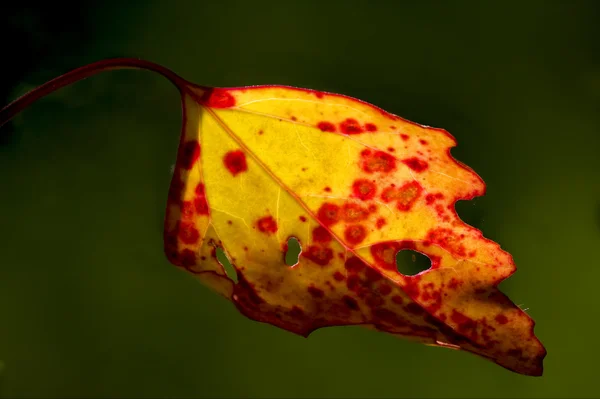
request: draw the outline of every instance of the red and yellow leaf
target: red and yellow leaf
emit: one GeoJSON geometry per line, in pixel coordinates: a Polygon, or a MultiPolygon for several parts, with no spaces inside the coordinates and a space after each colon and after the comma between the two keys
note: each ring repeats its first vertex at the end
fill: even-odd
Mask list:
{"type": "MultiPolygon", "coordinates": [[[[497,285],[516,270],[512,257],[478,230],[462,222],[455,211],[455,202],[483,195],[486,187],[478,175],[449,154],[456,141],[447,131],[415,124],[357,99],[330,93],[280,86],[262,86],[235,88],[210,88],[195,85],[158,66],[138,60],[118,60],[96,64],[96,69],[125,65],[156,70],[171,79],[181,90],[183,107],[183,127],[175,169],[168,196],[164,233],[165,253],[170,262],[196,275],[199,280],[232,301],[245,316],[306,336],[319,327],[342,325],[362,325],[427,344],[466,350],[489,359],[510,370],[529,375],[541,375],[545,350],[533,333],[533,320],[498,290],[497,285]],[[409,249],[426,255],[431,261],[431,268],[414,276],[402,275],[396,268],[396,253],[409,249]],[[284,261],[289,238],[296,238],[303,249],[297,264],[289,267],[284,261]],[[225,252],[236,270],[237,282],[230,278],[217,258],[218,248],[225,252]]],[[[79,73],[81,78],[92,74],[85,66],[79,73]]],[[[67,77],[63,85],[74,80],[77,70],[67,77]]],[[[32,101],[23,100],[19,110],[32,101]]]]}

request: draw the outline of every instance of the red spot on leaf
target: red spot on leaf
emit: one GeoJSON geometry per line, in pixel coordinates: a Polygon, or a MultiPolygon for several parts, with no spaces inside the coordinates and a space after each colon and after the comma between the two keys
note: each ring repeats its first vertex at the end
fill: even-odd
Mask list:
{"type": "Polygon", "coordinates": [[[323,290],[320,289],[313,286],[309,286],[308,288],[308,292],[314,297],[317,298],[321,298],[325,295],[324,294],[323,290]]]}
{"type": "Polygon", "coordinates": [[[191,201],[183,201],[181,205],[181,217],[183,220],[190,219],[193,217],[194,213],[194,207],[191,201]]]}
{"type": "Polygon", "coordinates": [[[500,314],[495,317],[496,322],[497,322],[502,325],[508,323],[508,318],[504,315],[500,314]]]}
{"type": "Polygon", "coordinates": [[[236,101],[234,97],[224,89],[215,88],[207,89],[200,100],[203,105],[214,108],[227,108],[235,106],[236,101]]]}
{"type": "Polygon", "coordinates": [[[401,137],[403,141],[407,141],[409,138],[410,137],[406,134],[400,134],[401,137]]]}
{"type": "Polygon", "coordinates": [[[429,231],[427,235],[427,240],[433,243],[438,245],[447,250],[451,253],[462,257],[466,257],[466,250],[464,246],[461,242],[462,238],[449,228],[438,227],[429,231]]]}
{"type": "Polygon", "coordinates": [[[368,132],[373,132],[377,131],[377,126],[375,124],[371,123],[366,123],[365,126],[365,130],[370,131],[368,132]]]}
{"type": "Polygon", "coordinates": [[[199,233],[195,226],[193,222],[181,222],[177,228],[178,234],[179,239],[184,243],[188,244],[192,244],[196,243],[199,239],[199,233]]]}
{"type": "Polygon", "coordinates": [[[179,265],[183,267],[188,268],[195,265],[197,262],[196,253],[193,251],[189,249],[185,249],[178,255],[179,265]]]}
{"type": "Polygon", "coordinates": [[[239,150],[234,150],[236,151],[231,151],[225,154],[223,161],[227,169],[235,176],[238,174],[247,170],[247,166],[246,157],[243,151],[239,150]]]}
{"type": "Polygon", "coordinates": [[[376,188],[375,184],[371,181],[366,179],[358,179],[354,181],[352,188],[353,192],[353,196],[362,200],[369,200],[375,197],[376,192],[376,188]]]}
{"type": "Polygon", "coordinates": [[[336,281],[342,281],[346,278],[345,277],[341,272],[337,271],[336,271],[333,276],[336,281]]]}
{"type": "Polygon", "coordinates": [[[201,215],[209,215],[209,207],[205,195],[205,188],[203,183],[199,183],[195,188],[195,192],[196,196],[194,200],[194,205],[197,213],[201,215]]]}
{"type": "Polygon", "coordinates": [[[383,218],[379,218],[378,220],[377,218],[376,225],[377,229],[381,229],[386,223],[386,220],[383,218]]]}
{"type": "Polygon", "coordinates": [[[400,250],[401,246],[396,242],[384,242],[375,244],[370,248],[372,256],[374,257],[375,262],[383,268],[386,269],[392,270],[396,269],[396,253],[400,250]]]}
{"type": "Polygon", "coordinates": [[[342,300],[348,308],[352,309],[353,310],[358,310],[359,308],[357,301],[353,298],[347,295],[343,295],[342,300]]]}
{"type": "Polygon", "coordinates": [[[339,217],[340,209],[337,205],[330,203],[324,203],[320,208],[317,213],[318,218],[321,223],[326,226],[333,225],[339,221],[339,217]]]}
{"type": "Polygon", "coordinates": [[[349,135],[355,134],[359,134],[363,132],[363,130],[357,120],[350,118],[348,118],[341,123],[340,124],[340,129],[342,133],[349,135]]]}
{"type": "Polygon", "coordinates": [[[386,284],[381,284],[379,288],[379,292],[380,294],[385,296],[391,293],[391,289],[392,290],[390,286],[386,284]]]}
{"type": "Polygon", "coordinates": [[[323,226],[319,226],[314,229],[312,233],[312,237],[314,242],[326,243],[330,242],[332,238],[330,233],[323,226]]]}
{"type": "Polygon", "coordinates": [[[322,121],[317,124],[317,126],[321,131],[326,132],[335,132],[336,130],[336,128],[334,124],[330,122],[322,121]]]}
{"type": "Polygon", "coordinates": [[[399,210],[405,211],[409,211],[414,203],[417,201],[423,190],[419,183],[412,181],[405,184],[399,188],[396,188],[392,185],[383,190],[381,197],[383,201],[387,203],[393,201],[397,201],[397,206],[399,210]]]}
{"type": "Polygon", "coordinates": [[[423,145],[427,145],[428,143],[426,140],[422,139],[420,139],[419,142],[423,145]]]}
{"type": "Polygon", "coordinates": [[[344,233],[344,237],[349,244],[355,245],[361,243],[365,238],[367,233],[365,228],[361,225],[352,225],[347,227],[344,233]]]}
{"type": "Polygon", "coordinates": [[[345,268],[348,272],[353,273],[358,273],[365,269],[367,266],[360,258],[352,256],[345,261],[345,268]]]}
{"type": "Polygon", "coordinates": [[[331,192],[331,188],[327,186],[327,187],[324,188],[324,191],[327,192],[331,192]]]}
{"type": "Polygon", "coordinates": [[[403,304],[404,300],[401,296],[397,295],[396,295],[391,298],[391,300],[396,304],[403,304]]]}
{"type": "Polygon", "coordinates": [[[417,172],[422,172],[427,169],[428,165],[428,163],[427,162],[416,157],[413,157],[405,159],[401,161],[408,166],[408,167],[417,172]]]}
{"type": "Polygon", "coordinates": [[[278,228],[277,223],[273,217],[271,216],[266,216],[259,219],[256,224],[260,231],[264,233],[271,234],[277,232],[278,228]]]}
{"type": "Polygon", "coordinates": [[[388,173],[396,169],[396,159],[392,156],[385,152],[381,151],[373,151],[366,149],[361,152],[361,166],[363,170],[369,173],[379,172],[388,173]]]}
{"type": "Polygon", "coordinates": [[[310,245],[307,250],[302,252],[302,256],[303,256],[315,263],[319,265],[324,266],[328,264],[333,257],[333,251],[329,248],[316,245],[310,245]]]}
{"type": "Polygon", "coordinates": [[[299,220],[302,222],[306,222],[307,220],[307,218],[306,217],[301,215],[300,217],[299,215],[299,220]]]}
{"type": "Polygon", "coordinates": [[[183,144],[181,151],[181,166],[185,169],[189,170],[200,157],[200,144],[196,141],[188,141],[183,144]]]}
{"type": "Polygon", "coordinates": [[[357,204],[353,203],[347,203],[342,206],[341,211],[341,218],[348,222],[356,222],[365,220],[368,216],[369,213],[368,210],[357,204]]]}

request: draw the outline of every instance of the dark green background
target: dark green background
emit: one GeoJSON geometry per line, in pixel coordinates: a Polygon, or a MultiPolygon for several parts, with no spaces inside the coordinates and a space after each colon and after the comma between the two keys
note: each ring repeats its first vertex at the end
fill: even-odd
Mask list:
{"type": "Polygon", "coordinates": [[[138,70],[105,73],[60,91],[35,104],[0,131],[0,362],[0,394],[4,397],[44,396],[227,397],[598,397],[599,262],[600,234],[600,12],[600,1],[440,2],[306,0],[302,1],[120,2],[71,6],[53,2],[41,8],[14,3],[0,11],[2,50],[1,98],[5,104],[24,91],[73,68],[105,57],[130,56],[152,60],[199,84],[218,86],[284,84],[337,92],[364,99],[410,120],[449,130],[459,141],[452,153],[482,176],[488,187],[487,196],[457,205],[460,215],[515,256],[518,272],[500,286],[537,321],[536,333],[548,349],[543,378],[523,377],[469,354],[428,347],[356,327],[318,330],[308,340],[242,317],[232,305],[168,263],[162,252],[161,231],[166,195],[179,134],[180,113],[178,93],[163,77],[138,70]]]}

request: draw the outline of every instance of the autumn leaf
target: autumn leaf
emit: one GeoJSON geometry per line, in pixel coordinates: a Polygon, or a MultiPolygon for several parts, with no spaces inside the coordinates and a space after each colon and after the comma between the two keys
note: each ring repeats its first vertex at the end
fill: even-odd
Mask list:
{"type": "Polygon", "coordinates": [[[357,99],[337,94],[283,86],[262,86],[231,88],[209,88],[188,82],[162,66],[135,59],[111,59],[91,64],[66,74],[21,97],[0,112],[0,125],[38,98],[75,81],[104,70],[123,68],[141,68],[160,72],[180,89],[183,108],[183,123],[176,164],[167,199],[163,247],[169,262],[195,275],[203,283],[230,300],[245,316],[305,336],[322,326],[361,325],[427,344],[465,350],[493,361],[509,370],[528,375],[541,375],[545,349],[533,333],[534,321],[496,287],[516,270],[512,257],[474,228],[463,223],[455,211],[455,203],[485,194],[485,186],[479,175],[453,158],[449,151],[457,142],[447,131],[418,125],[357,99]],[[406,250],[425,254],[431,261],[430,269],[409,277],[397,271],[396,254],[406,250]],[[297,241],[302,252],[293,266],[286,263],[288,244],[297,241]],[[228,263],[235,271],[226,271],[228,263]]]}

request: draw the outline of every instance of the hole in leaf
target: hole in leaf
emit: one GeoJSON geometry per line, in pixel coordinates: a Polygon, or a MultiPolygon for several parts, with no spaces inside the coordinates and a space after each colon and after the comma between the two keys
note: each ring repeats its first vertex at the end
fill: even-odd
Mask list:
{"type": "Polygon", "coordinates": [[[220,247],[216,247],[216,256],[218,261],[223,267],[228,278],[230,278],[234,283],[238,284],[238,278],[237,273],[230,261],[224,250],[220,247]]]}
{"type": "Polygon", "coordinates": [[[285,261],[286,265],[290,266],[294,266],[298,264],[300,255],[302,251],[301,245],[298,240],[294,237],[290,237],[287,242],[287,250],[285,254],[285,261]]]}
{"type": "Polygon", "coordinates": [[[429,258],[425,255],[419,252],[411,250],[400,250],[396,255],[396,263],[398,271],[403,274],[408,276],[412,276],[417,274],[430,268],[431,266],[431,262],[429,258]]]}

